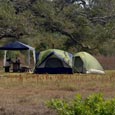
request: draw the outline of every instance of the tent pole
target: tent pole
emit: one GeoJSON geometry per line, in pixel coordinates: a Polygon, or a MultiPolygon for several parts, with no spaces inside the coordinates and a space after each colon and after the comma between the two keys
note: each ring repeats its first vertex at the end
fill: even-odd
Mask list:
{"type": "Polygon", "coordinates": [[[5,50],[4,53],[4,60],[3,63],[5,67],[6,64],[6,58],[7,50],[5,50]]]}

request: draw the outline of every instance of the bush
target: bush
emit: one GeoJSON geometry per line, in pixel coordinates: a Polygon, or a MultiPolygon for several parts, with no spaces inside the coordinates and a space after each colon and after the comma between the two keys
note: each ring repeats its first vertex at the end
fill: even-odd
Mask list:
{"type": "Polygon", "coordinates": [[[65,101],[60,99],[52,99],[52,100],[47,102],[47,106],[50,108],[55,109],[58,113],[60,115],[115,115],[115,99],[105,100],[103,96],[101,95],[103,94],[95,94],[91,95],[85,99],[84,99],[79,95],[76,96],[75,99],[70,102],[65,101]]]}

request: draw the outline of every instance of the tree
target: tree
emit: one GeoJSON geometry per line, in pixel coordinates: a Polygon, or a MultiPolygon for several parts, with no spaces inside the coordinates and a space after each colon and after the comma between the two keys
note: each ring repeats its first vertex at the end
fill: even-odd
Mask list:
{"type": "Polygon", "coordinates": [[[109,41],[113,42],[115,37],[115,13],[114,15],[115,9],[115,1],[113,0],[28,0],[22,1],[24,0],[6,0],[2,1],[2,0],[0,2],[0,39],[4,38],[5,37],[12,37],[15,39],[19,39],[25,41],[23,42],[28,42],[42,50],[44,49],[51,48],[62,48],[62,49],[74,52],[83,50],[93,52],[95,51],[102,52],[105,47],[105,45],[109,41]],[[63,47],[61,44],[62,41],[63,47]],[[49,44],[49,40],[51,41],[49,44]]]}
{"type": "Polygon", "coordinates": [[[0,39],[4,38],[5,37],[13,37],[17,39],[24,34],[24,28],[22,23],[20,23],[20,16],[18,16],[15,14],[15,10],[12,5],[9,1],[5,0],[6,1],[2,1],[0,4],[0,39]]]}

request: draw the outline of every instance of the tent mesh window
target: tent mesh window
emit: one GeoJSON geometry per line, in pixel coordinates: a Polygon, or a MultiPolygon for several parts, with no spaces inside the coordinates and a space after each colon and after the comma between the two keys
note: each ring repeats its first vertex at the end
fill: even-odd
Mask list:
{"type": "Polygon", "coordinates": [[[75,71],[79,73],[82,73],[83,71],[83,62],[79,56],[77,57],[75,57],[74,66],[75,64],[74,68],[75,66],[75,71]]]}
{"type": "Polygon", "coordinates": [[[51,58],[47,59],[47,60],[45,64],[45,67],[48,68],[55,68],[64,67],[62,61],[60,59],[56,58],[51,58]]]}

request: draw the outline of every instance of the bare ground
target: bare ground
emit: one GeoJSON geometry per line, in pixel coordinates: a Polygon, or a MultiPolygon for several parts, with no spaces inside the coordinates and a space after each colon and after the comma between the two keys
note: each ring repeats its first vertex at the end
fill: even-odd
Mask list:
{"type": "Polygon", "coordinates": [[[47,107],[45,103],[49,100],[53,98],[59,98],[63,99],[70,100],[75,97],[76,94],[81,94],[84,98],[93,93],[103,93],[106,99],[107,98],[113,98],[115,95],[115,71],[110,71],[112,72],[108,72],[104,75],[82,75],[78,74],[70,75],[37,75],[26,73],[20,74],[22,73],[1,73],[0,76],[0,115],[56,115],[56,112],[48,108],[47,107]]]}

